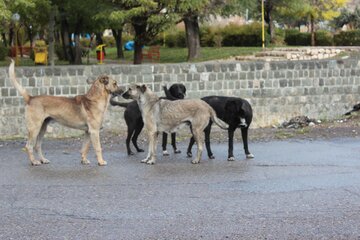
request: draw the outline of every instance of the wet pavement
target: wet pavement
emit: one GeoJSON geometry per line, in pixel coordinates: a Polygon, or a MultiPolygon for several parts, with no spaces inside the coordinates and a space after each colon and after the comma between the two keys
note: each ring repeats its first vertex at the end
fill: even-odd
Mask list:
{"type": "Polygon", "coordinates": [[[226,161],[227,147],[225,143],[212,143],[215,160],[208,160],[205,152],[201,164],[193,165],[185,156],[186,142],[179,143],[182,154],[165,157],[159,156],[156,165],[148,165],[139,163],[146,153],[128,157],[123,143],[104,147],[104,158],[109,162],[107,167],[98,167],[92,149],[89,158],[91,165],[85,166],[80,164],[80,141],[72,140],[50,140],[44,143],[43,149],[51,163],[37,167],[31,167],[23,150],[24,142],[0,142],[0,239],[360,239],[360,138],[340,138],[328,140],[293,140],[250,143],[250,150],[255,155],[254,159],[246,160],[240,143],[235,143],[235,162],[226,161]]]}

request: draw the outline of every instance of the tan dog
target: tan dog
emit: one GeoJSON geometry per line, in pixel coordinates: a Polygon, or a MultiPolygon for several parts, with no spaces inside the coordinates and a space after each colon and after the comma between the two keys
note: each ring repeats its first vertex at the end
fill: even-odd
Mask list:
{"type": "Polygon", "coordinates": [[[149,164],[154,164],[156,160],[156,156],[157,136],[159,132],[176,132],[181,125],[186,125],[190,124],[193,135],[198,147],[197,156],[192,161],[193,164],[199,163],[202,154],[204,138],[203,133],[204,130],[208,124],[210,119],[223,129],[227,129],[228,125],[224,122],[216,117],[216,113],[207,103],[200,99],[184,100],[178,100],[172,101],[160,98],[148,88],[144,85],[140,86],[137,85],[129,88],[123,95],[124,98],[131,98],[137,101],[142,114],[143,121],[148,134],[149,144],[149,148],[147,157],[142,162],[149,164]]]}
{"type": "Polygon", "coordinates": [[[117,85],[116,81],[106,76],[101,76],[93,82],[92,86],[86,94],[73,97],[65,97],[44,95],[34,96],[30,96],[22,86],[16,81],[14,62],[12,59],[9,69],[9,76],[12,82],[15,87],[23,97],[26,105],[25,110],[25,117],[28,133],[28,140],[26,146],[27,152],[32,165],[37,165],[50,163],[43,155],[41,147],[43,137],[46,131],[47,126],[52,120],[68,127],[83,130],[85,131],[85,140],[81,152],[81,164],[89,164],[87,157],[91,141],[95,150],[99,166],[108,164],[103,160],[99,136],[99,131],[102,124],[103,118],[108,106],[110,97],[110,93],[115,93],[119,94],[123,92],[117,85]],[[41,160],[36,160],[33,153],[34,149],[38,154],[41,160]]]}

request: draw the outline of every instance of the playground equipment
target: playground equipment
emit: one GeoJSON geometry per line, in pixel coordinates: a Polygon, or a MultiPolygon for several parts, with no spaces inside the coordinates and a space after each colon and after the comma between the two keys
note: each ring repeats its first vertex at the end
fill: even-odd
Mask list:
{"type": "Polygon", "coordinates": [[[35,64],[43,64],[47,65],[48,63],[48,53],[47,46],[43,46],[45,47],[35,47],[33,48],[34,52],[34,60],[35,64]]]}
{"type": "Polygon", "coordinates": [[[98,64],[102,64],[105,57],[105,54],[104,49],[106,45],[104,44],[100,44],[102,45],[98,45],[96,48],[97,58],[98,62],[99,60],[98,64]]]}

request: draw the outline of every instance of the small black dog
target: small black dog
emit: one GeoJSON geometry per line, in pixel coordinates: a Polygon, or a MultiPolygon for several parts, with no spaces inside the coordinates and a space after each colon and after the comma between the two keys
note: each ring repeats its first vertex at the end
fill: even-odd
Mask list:
{"type": "MultiPolygon", "coordinates": [[[[201,98],[201,99],[208,103],[216,112],[217,116],[218,117],[229,125],[228,132],[228,160],[231,161],[235,160],[233,153],[233,139],[236,128],[240,128],[242,135],[244,150],[247,158],[252,158],[255,156],[249,152],[248,145],[248,129],[252,121],[253,114],[251,106],[248,101],[243,99],[234,97],[216,96],[209,96],[201,98]]],[[[209,124],[204,131],[205,133],[205,142],[208,155],[209,159],[213,159],[214,157],[210,147],[210,135],[212,123],[211,120],[209,124]]],[[[187,152],[188,157],[192,156],[191,150],[194,143],[194,138],[192,137],[189,144],[187,152]]]]}
{"type": "MultiPolygon", "coordinates": [[[[110,98],[110,104],[113,106],[120,106],[126,108],[124,114],[124,118],[126,122],[128,130],[126,141],[127,152],[129,156],[135,154],[131,151],[130,144],[130,139],[132,142],[138,153],[139,152],[144,152],[144,150],[138,147],[137,143],[137,139],[140,133],[144,126],[144,124],[140,110],[136,101],[134,101],[127,103],[116,102],[113,98],[117,96],[115,95],[110,98]]],[[[171,100],[175,100],[184,99],[186,92],[186,87],[182,84],[172,84],[168,90],[166,86],[163,87],[166,96],[165,99],[171,100]]],[[[181,151],[176,148],[176,133],[171,133],[171,144],[174,150],[174,153],[181,153],[181,151]]],[[[163,139],[162,143],[163,153],[164,156],[169,155],[166,149],[167,141],[167,134],[163,132],[163,139]]]]}

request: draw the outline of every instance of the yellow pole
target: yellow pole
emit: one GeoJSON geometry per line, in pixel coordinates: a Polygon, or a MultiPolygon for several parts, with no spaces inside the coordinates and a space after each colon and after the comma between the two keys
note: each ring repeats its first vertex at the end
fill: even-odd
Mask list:
{"type": "Polygon", "coordinates": [[[265,25],[264,21],[265,23],[264,18],[264,1],[266,0],[261,0],[262,17],[262,47],[264,50],[265,46],[265,25]]]}

